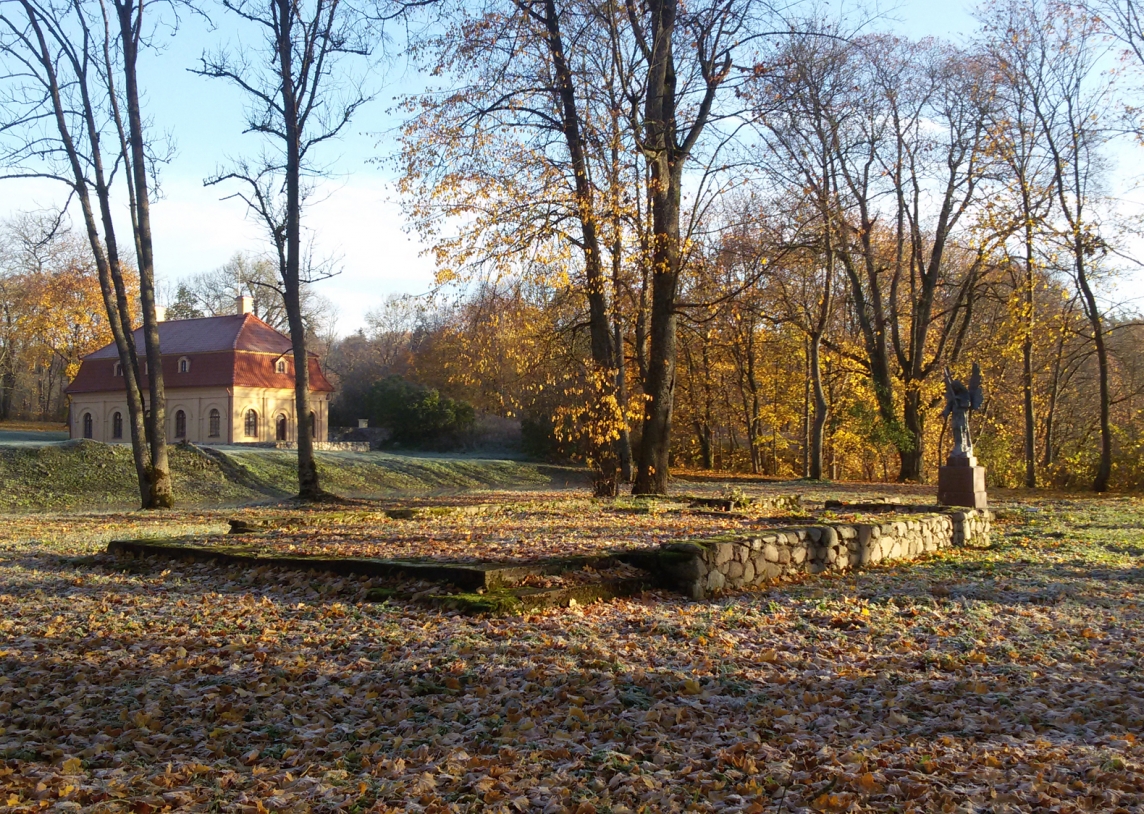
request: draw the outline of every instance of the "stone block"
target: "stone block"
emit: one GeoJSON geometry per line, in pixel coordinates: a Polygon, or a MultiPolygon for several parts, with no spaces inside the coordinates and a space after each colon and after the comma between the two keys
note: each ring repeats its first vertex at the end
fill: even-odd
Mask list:
{"type": "Polygon", "coordinates": [[[837,530],[833,527],[827,526],[822,529],[821,544],[828,546],[836,545],[840,538],[837,530]]]}
{"type": "Polygon", "coordinates": [[[807,559],[808,553],[806,546],[796,546],[789,549],[791,560],[794,564],[801,564],[807,559]]]}
{"type": "Polygon", "coordinates": [[[777,578],[783,574],[783,567],[776,563],[764,563],[762,567],[757,570],[756,579],[760,580],[765,579],[772,579],[777,578]]]}
{"type": "Polygon", "coordinates": [[[682,542],[676,542],[674,543],[668,543],[662,546],[665,550],[684,553],[692,553],[698,555],[704,553],[704,548],[696,543],[682,542]]]}
{"type": "Polygon", "coordinates": [[[722,566],[733,559],[735,546],[731,543],[718,543],[716,547],[715,562],[715,566],[722,566]]]}
{"type": "Polygon", "coordinates": [[[768,544],[764,547],[763,552],[764,559],[768,562],[779,562],[779,549],[777,546],[768,544]]]}
{"type": "Polygon", "coordinates": [[[717,591],[722,589],[725,584],[725,579],[723,574],[720,571],[714,570],[707,575],[706,588],[709,591],[717,591]]]}
{"type": "Polygon", "coordinates": [[[987,497],[985,489],[985,468],[980,466],[947,465],[939,467],[938,490],[938,502],[943,505],[967,507],[973,509],[987,509],[987,497]]]}
{"type": "Polygon", "coordinates": [[[743,579],[746,584],[750,584],[754,581],[756,574],[756,570],[753,562],[749,561],[743,565],[744,572],[743,573],[743,579]]]}
{"type": "Polygon", "coordinates": [[[744,573],[744,565],[741,563],[736,561],[729,563],[726,567],[726,577],[733,581],[742,577],[744,573]]]}
{"type": "Polygon", "coordinates": [[[779,557],[778,562],[782,564],[786,564],[790,563],[792,556],[790,547],[783,547],[778,550],[779,557]]]}
{"type": "Polygon", "coordinates": [[[682,562],[674,563],[665,569],[671,576],[678,580],[688,582],[697,579],[705,574],[706,570],[701,561],[696,557],[682,562]]]}

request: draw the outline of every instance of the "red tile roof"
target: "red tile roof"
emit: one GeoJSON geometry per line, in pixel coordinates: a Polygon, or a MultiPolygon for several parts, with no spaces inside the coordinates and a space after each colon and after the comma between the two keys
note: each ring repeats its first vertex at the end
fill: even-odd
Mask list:
{"type": "MultiPolygon", "coordinates": [[[[160,347],[164,356],[234,350],[281,354],[290,351],[292,344],[289,338],[251,314],[241,314],[159,322],[159,337],[160,347]]],[[[111,343],[89,355],[84,359],[117,359],[118,353],[115,344],[111,343]]],[[[136,346],[142,352],[143,344],[142,327],[133,332],[136,346]]]]}
{"type": "MultiPolygon", "coordinates": [[[[160,348],[162,352],[164,385],[167,390],[189,387],[238,386],[293,389],[294,384],[294,362],[289,339],[251,314],[160,322],[160,348]],[[188,358],[190,370],[185,373],[178,372],[178,361],[184,357],[188,358]],[[276,363],[280,357],[286,362],[286,373],[276,373],[276,363]]],[[[76,377],[66,389],[69,394],[124,390],[125,378],[114,375],[119,353],[113,343],[84,357],[76,377]]],[[[333,387],[323,373],[316,355],[309,354],[311,392],[333,392],[333,387]]],[[[141,355],[143,350],[142,329],[135,331],[135,343],[141,355]]],[[[145,373],[141,384],[145,388],[150,384],[145,373]]]]}

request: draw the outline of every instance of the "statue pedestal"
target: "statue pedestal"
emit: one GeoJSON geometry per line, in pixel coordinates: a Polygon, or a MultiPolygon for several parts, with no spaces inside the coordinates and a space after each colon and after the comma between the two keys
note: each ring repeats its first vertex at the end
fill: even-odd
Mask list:
{"type": "Polygon", "coordinates": [[[987,509],[987,498],[985,488],[985,468],[977,464],[977,459],[972,456],[950,456],[945,466],[939,467],[938,490],[938,502],[943,505],[979,509],[987,509]]]}

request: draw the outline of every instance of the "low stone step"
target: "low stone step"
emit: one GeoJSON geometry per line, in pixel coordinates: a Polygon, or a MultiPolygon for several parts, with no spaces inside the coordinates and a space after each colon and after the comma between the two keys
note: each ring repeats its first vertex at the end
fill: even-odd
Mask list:
{"type": "Polygon", "coordinates": [[[405,520],[424,519],[435,517],[456,516],[478,516],[493,513],[496,507],[486,504],[471,504],[473,505],[396,507],[384,510],[384,514],[391,519],[405,520]]]}
{"type": "MultiPolygon", "coordinates": [[[[423,595],[416,600],[448,610],[458,611],[470,615],[510,615],[551,608],[581,605],[638,595],[655,586],[651,579],[645,578],[626,578],[550,588],[521,588],[484,593],[423,595]]],[[[377,595],[377,599],[397,597],[377,595]]]]}
{"type": "Polygon", "coordinates": [[[273,530],[272,526],[268,524],[253,522],[238,518],[233,518],[228,520],[229,528],[229,534],[240,535],[261,534],[273,530]]]}
{"type": "Polygon", "coordinates": [[[511,563],[493,562],[463,563],[362,558],[287,556],[270,553],[256,547],[202,544],[193,538],[111,540],[106,551],[112,555],[154,556],[202,562],[213,562],[260,567],[270,566],[294,570],[313,570],[336,574],[376,577],[402,577],[453,585],[466,590],[491,590],[519,585],[532,576],[552,576],[586,568],[600,570],[620,561],[611,555],[572,557],[540,561],[533,563],[511,563]]]}

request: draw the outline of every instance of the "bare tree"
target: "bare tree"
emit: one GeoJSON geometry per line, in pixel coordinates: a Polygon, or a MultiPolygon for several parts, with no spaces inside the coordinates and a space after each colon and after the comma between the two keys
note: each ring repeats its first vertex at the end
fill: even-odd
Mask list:
{"type": "Polygon", "coordinates": [[[1112,85],[1098,67],[1105,52],[1096,20],[1074,9],[1037,0],[1015,0],[1003,10],[1005,38],[998,38],[998,56],[1011,82],[1022,85],[1048,155],[1059,235],[1071,262],[1071,268],[1098,361],[1101,451],[1093,486],[1095,492],[1107,491],[1112,469],[1112,449],[1110,365],[1102,311],[1096,297],[1092,276],[1101,255],[1108,250],[1097,212],[1102,149],[1110,137],[1106,117],[1114,102],[1112,85]]]}
{"type": "Polygon", "coordinates": [[[763,4],[722,0],[683,5],[674,0],[626,0],[625,5],[633,38],[641,51],[646,73],[640,77],[643,116],[636,143],[649,165],[649,180],[651,296],[648,329],[648,358],[645,382],[645,408],[633,493],[638,494],[666,494],[668,484],[677,345],[678,299],[684,263],[681,217],[685,172],[700,147],[700,141],[714,121],[727,114],[716,106],[729,87],[737,56],[741,59],[759,32],[753,29],[763,4]]]}
{"type": "Polygon", "coordinates": [[[1021,21],[1014,17],[1015,7],[1011,5],[986,6],[983,16],[987,34],[986,47],[998,76],[997,89],[998,102],[991,111],[991,151],[997,157],[999,188],[994,227],[1012,232],[1019,243],[1020,297],[1025,484],[1029,488],[1037,487],[1036,421],[1034,343],[1037,326],[1037,270],[1040,264],[1041,244],[1046,235],[1048,214],[1053,202],[1053,162],[1045,147],[1030,88],[1005,54],[1012,48],[1011,29],[1021,21]]]}
{"type": "Polygon", "coordinates": [[[124,372],[133,450],[144,508],[171,507],[173,499],[166,444],[165,399],[157,323],[149,209],[149,182],[155,156],[149,154],[139,95],[138,56],[146,41],[142,1],[114,0],[111,6],[75,0],[68,2],[17,0],[0,6],[0,58],[5,64],[0,132],[4,138],[0,162],[9,169],[5,177],[53,179],[65,183],[80,206],[87,237],[98,270],[105,306],[124,372]],[[124,169],[124,188],[130,209],[135,252],[140,275],[140,301],[146,357],[146,395],[132,329],[134,318],[124,282],[122,254],[113,220],[113,189],[118,168],[124,169]]]}
{"type": "MultiPolygon", "coordinates": [[[[168,307],[168,317],[214,316],[233,314],[237,297],[246,296],[252,298],[254,315],[277,330],[288,330],[288,320],[283,298],[281,279],[276,261],[269,258],[244,254],[240,252],[214,270],[200,273],[181,280],[176,289],[174,301],[168,307]]],[[[303,286],[301,292],[301,308],[310,336],[328,329],[334,304],[308,286],[303,286]]]]}
{"type": "Polygon", "coordinates": [[[267,148],[256,161],[242,161],[207,182],[211,184],[237,182],[241,187],[236,194],[267,230],[278,266],[294,357],[297,428],[299,497],[308,501],[328,497],[320,485],[310,424],[310,363],[302,293],[304,285],[328,275],[328,270],[306,263],[302,242],[302,219],[305,203],[321,170],[316,160],[315,149],[338,136],[367,98],[360,81],[347,71],[347,58],[366,59],[372,52],[374,27],[367,14],[344,0],[310,0],[304,3],[287,0],[223,0],[222,5],[234,19],[252,26],[263,35],[264,51],[257,55],[236,49],[203,55],[197,74],[230,82],[248,95],[247,131],[263,136],[267,148]]]}

